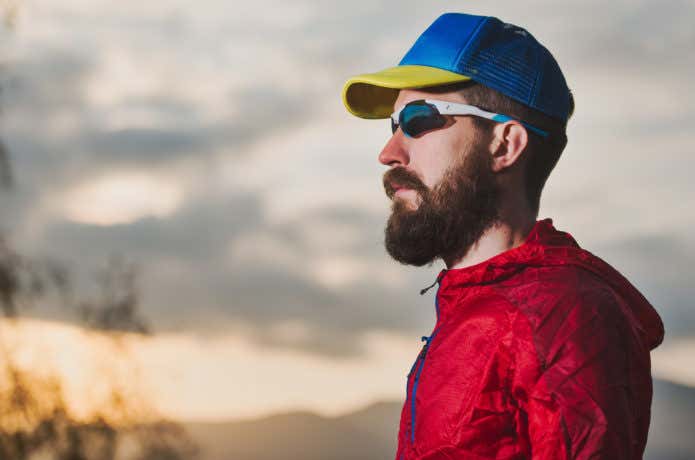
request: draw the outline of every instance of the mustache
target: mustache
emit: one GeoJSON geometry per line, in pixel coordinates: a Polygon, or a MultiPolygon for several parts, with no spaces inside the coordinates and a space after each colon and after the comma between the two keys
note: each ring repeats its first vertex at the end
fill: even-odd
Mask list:
{"type": "Polygon", "coordinates": [[[412,189],[420,193],[424,197],[429,191],[428,187],[419,179],[415,173],[409,171],[403,167],[398,167],[388,170],[383,176],[383,184],[386,195],[391,199],[392,199],[397,188],[407,188],[412,189]]]}

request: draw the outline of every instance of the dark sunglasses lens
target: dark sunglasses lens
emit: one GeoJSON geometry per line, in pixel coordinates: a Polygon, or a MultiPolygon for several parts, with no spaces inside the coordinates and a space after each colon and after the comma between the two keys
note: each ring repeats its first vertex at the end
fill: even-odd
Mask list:
{"type": "Polygon", "coordinates": [[[399,123],[394,122],[392,118],[391,119],[391,125],[392,135],[393,133],[394,135],[397,130],[399,125],[397,124],[399,123]]]}
{"type": "Polygon", "coordinates": [[[406,105],[401,112],[399,118],[400,124],[404,133],[411,137],[415,137],[425,132],[443,127],[446,123],[446,119],[432,106],[424,104],[414,104],[410,105],[406,105]]]}

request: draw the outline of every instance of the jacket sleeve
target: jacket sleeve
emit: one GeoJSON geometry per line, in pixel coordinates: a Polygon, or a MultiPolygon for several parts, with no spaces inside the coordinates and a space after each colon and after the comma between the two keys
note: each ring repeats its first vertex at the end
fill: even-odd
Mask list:
{"type": "Polygon", "coordinates": [[[630,331],[626,329],[624,318],[621,324],[617,303],[604,293],[582,294],[570,302],[566,298],[536,318],[530,318],[527,333],[520,341],[512,392],[522,414],[517,427],[528,442],[532,460],[566,459],[619,460],[640,459],[647,438],[641,440],[635,426],[640,426],[632,401],[635,392],[651,402],[651,379],[647,368],[646,378],[631,383],[629,360],[632,351],[628,349],[630,331]]]}

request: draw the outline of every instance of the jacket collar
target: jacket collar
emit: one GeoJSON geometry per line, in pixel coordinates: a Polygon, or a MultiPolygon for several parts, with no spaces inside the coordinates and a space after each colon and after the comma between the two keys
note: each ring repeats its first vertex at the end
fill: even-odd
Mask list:
{"type": "Polygon", "coordinates": [[[591,272],[601,278],[623,298],[630,307],[630,315],[636,320],[649,347],[654,348],[663,341],[664,331],[663,324],[656,310],[626,278],[610,265],[590,252],[580,247],[571,234],[554,228],[552,218],[538,219],[522,244],[469,267],[441,270],[437,278],[439,285],[435,302],[438,320],[449,314],[448,310],[455,308],[461,295],[465,292],[467,287],[495,283],[508,278],[530,266],[557,266],[573,264],[591,272]]]}
{"type": "Polygon", "coordinates": [[[462,268],[441,270],[437,279],[440,280],[440,290],[454,286],[461,286],[483,284],[500,280],[513,274],[529,265],[540,262],[545,253],[546,246],[554,246],[568,248],[579,248],[578,244],[569,233],[559,231],[554,228],[551,217],[536,221],[523,244],[498,254],[484,261],[474,265],[462,268]]]}

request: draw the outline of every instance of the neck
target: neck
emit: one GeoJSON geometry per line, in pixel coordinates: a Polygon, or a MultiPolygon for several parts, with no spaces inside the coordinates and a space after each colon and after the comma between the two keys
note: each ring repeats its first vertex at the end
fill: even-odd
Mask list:
{"type": "Polygon", "coordinates": [[[468,250],[463,256],[455,260],[443,258],[448,270],[449,269],[465,268],[485,261],[501,253],[521,245],[525,240],[535,224],[536,220],[535,216],[531,214],[519,215],[514,218],[506,217],[499,220],[492,226],[487,229],[483,234],[468,250]]]}

